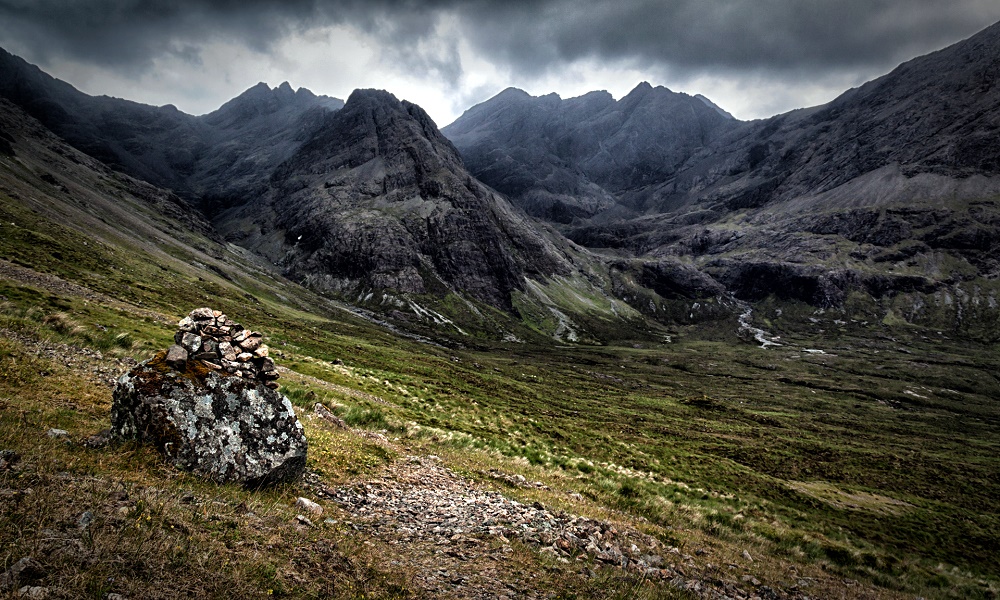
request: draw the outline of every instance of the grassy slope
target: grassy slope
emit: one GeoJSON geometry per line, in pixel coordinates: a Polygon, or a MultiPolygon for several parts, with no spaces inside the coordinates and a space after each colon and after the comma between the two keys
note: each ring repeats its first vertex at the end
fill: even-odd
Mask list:
{"type": "MultiPolygon", "coordinates": [[[[0,255],[27,269],[7,268],[0,282],[3,327],[19,337],[0,340],[0,445],[22,454],[22,470],[0,473],[2,557],[5,566],[27,553],[50,552],[47,532],[71,529],[83,509],[99,514],[85,552],[54,559],[48,582],[98,598],[104,591],[167,597],[188,591],[210,595],[252,594],[405,596],[412,593],[406,574],[380,571],[386,548],[347,529],[299,530],[290,524],[296,488],[257,493],[207,485],[171,471],[143,448],[88,450],[44,438],[47,427],[62,427],[77,439],[105,427],[111,394],[86,361],[68,366],[37,353],[29,340],[49,340],[141,359],[169,342],[173,321],[195,306],[210,305],[269,335],[279,363],[294,371],[285,378],[285,391],[303,409],[318,399],[336,405],[354,425],[384,430],[415,452],[439,454],[454,468],[476,479],[483,468],[499,468],[545,482],[553,489],[507,492],[590,515],[625,519],[692,554],[700,548],[715,565],[737,564],[767,583],[826,597],[855,597],[858,584],[885,598],[902,591],[933,597],[995,597],[998,587],[1000,444],[996,348],[954,342],[931,332],[817,315],[824,333],[807,334],[799,322],[772,320],[787,346],[767,350],[675,336],[675,342],[604,347],[482,343],[484,350],[450,350],[397,337],[271,274],[239,253],[159,217],[129,192],[107,199],[122,181],[78,183],[88,172],[57,173],[68,194],[33,175],[55,160],[43,149],[18,147],[21,164],[6,160],[0,200],[0,255]],[[151,217],[132,224],[119,221],[138,209],[151,217]],[[741,555],[745,548],[756,559],[751,567],[741,555]]],[[[352,436],[330,434],[310,425],[311,467],[330,481],[349,481],[395,457],[352,436]]],[[[634,593],[636,581],[615,581],[607,589],[553,573],[538,584],[591,596],[634,593]]],[[[522,567],[549,574],[529,551],[522,567]]]]}

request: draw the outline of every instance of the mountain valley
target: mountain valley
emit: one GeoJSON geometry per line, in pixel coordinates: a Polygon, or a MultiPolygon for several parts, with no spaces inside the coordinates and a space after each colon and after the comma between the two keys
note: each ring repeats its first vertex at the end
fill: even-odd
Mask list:
{"type": "Polygon", "coordinates": [[[996,598],[999,593],[1000,393],[999,207],[1000,23],[959,44],[915,60],[828,103],[758,121],[740,122],[710,100],[643,84],[618,101],[604,91],[566,100],[507,89],[440,130],[421,107],[381,90],[355,90],[346,101],[259,83],[206,116],[85,94],[0,50],[0,546],[0,594],[43,588],[48,597],[623,598],[996,598]],[[309,438],[306,474],[300,482],[258,491],[217,484],[174,470],[146,446],[94,444],[108,423],[114,379],[171,344],[178,320],[196,307],[212,307],[264,333],[286,394],[309,438]]]}

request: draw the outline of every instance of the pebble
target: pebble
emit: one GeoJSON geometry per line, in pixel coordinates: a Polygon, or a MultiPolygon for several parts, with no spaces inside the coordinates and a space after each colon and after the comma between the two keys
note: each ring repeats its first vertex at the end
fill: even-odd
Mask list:
{"type": "Polygon", "coordinates": [[[303,515],[296,515],[295,520],[300,524],[310,528],[315,527],[311,520],[303,515]]]}
{"type": "Polygon", "coordinates": [[[295,503],[295,508],[306,511],[318,517],[322,515],[324,509],[318,503],[303,497],[298,497],[295,503]]]}
{"type": "Polygon", "coordinates": [[[16,561],[13,565],[0,575],[0,590],[4,590],[9,589],[22,582],[38,579],[42,576],[42,567],[32,556],[26,556],[16,561]]]}
{"type": "Polygon", "coordinates": [[[349,427],[345,421],[336,415],[324,405],[320,403],[315,403],[314,410],[316,416],[334,425],[335,427],[343,429],[349,429],[349,427]]]}
{"type": "Polygon", "coordinates": [[[50,428],[46,433],[49,438],[56,439],[60,439],[69,437],[69,432],[65,430],[61,429],[54,428],[50,428]]]}

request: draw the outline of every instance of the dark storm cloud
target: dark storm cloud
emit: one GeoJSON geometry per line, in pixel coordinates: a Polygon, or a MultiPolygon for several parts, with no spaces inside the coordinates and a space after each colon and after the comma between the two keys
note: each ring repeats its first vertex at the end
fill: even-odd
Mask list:
{"type": "Polygon", "coordinates": [[[603,1],[582,3],[564,0],[550,0],[543,2],[480,4],[478,14],[466,7],[466,23],[476,32],[469,37],[481,50],[495,52],[520,70],[539,72],[576,59],[620,60],[678,70],[735,70],[798,71],[851,68],[890,65],[973,34],[1000,19],[1000,4],[992,0],[954,0],[945,4],[937,0],[668,0],[603,1]]]}
{"type": "MultiPolygon", "coordinates": [[[[348,24],[384,39],[389,50],[429,38],[434,30],[438,7],[434,2],[345,0],[329,2],[318,0],[0,0],[0,44],[7,45],[11,40],[28,49],[33,57],[44,64],[51,58],[68,56],[103,66],[140,72],[150,67],[153,59],[164,54],[173,54],[197,62],[197,49],[212,41],[236,41],[257,52],[268,52],[274,44],[292,32],[301,32],[328,25],[348,24]]],[[[431,60],[423,63],[428,68],[441,68],[431,60]]]]}
{"type": "Polygon", "coordinates": [[[992,0],[856,0],[600,0],[582,3],[576,0],[441,0],[425,2],[403,0],[0,0],[0,45],[14,39],[43,64],[51,56],[67,56],[105,66],[142,73],[156,56],[171,54],[196,63],[200,46],[209,40],[236,41],[256,51],[267,52],[286,35],[328,25],[348,24],[377,37],[387,57],[448,80],[456,80],[462,74],[456,40],[439,36],[439,20],[447,14],[458,20],[461,34],[485,58],[523,73],[542,74],[574,60],[625,61],[646,67],[685,71],[710,70],[806,71],[889,65],[965,37],[1000,19],[1000,4],[992,0]]]}

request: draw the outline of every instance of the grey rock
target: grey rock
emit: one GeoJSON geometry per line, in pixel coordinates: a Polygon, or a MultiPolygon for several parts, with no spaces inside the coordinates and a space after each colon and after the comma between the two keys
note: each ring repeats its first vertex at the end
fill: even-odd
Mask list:
{"type": "Polygon", "coordinates": [[[44,572],[41,564],[32,557],[28,556],[20,559],[0,575],[0,590],[6,590],[16,588],[23,584],[35,581],[43,576],[44,572]]]}
{"type": "Polygon", "coordinates": [[[5,470],[10,468],[21,460],[21,456],[16,451],[5,449],[0,451],[0,470],[5,470]]]}
{"type": "Polygon", "coordinates": [[[106,428],[95,434],[87,437],[83,442],[83,446],[88,448],[95,449],[102,448],[108,445],[110,441],[110,428],[106,428]]]}
{"type": "Polygon", "coordinates": [[[192,319],[198,321],[214,321],[215,317],[215,311],[208,307],[200,307],[202,308],[197,308],[191,311],[188,316],[192,319]]]}
{"type": "Polygon", "coordinates": [[[306,517],[302,515],[296,515],[295,519],[297,524],[310,528],[314,528],[315,526],[311,520],[306,517]]]}
{"type": "Polygon", "coordinates": [[[180,345],[190,353],[192,354],[196,353],[200,350],[202,342],[202,337],[198,335],[185,331],[181,337],[180,345]]]}
{"type": "Polygon", "coordinates": [[[321,516],[323,512],[323,508],[317,503],[304,497],[300,497],[296,499],[295,508],[306,511],[317,517],[321,516]]]}
{"type": "Polygon", "coordinates": [[[54,439],[68,438],[69,432],[65,430],[61,429],[54,428],[50,428],[46,433],[47,437],[54,439]]]}
{"type": "Polygon", "coordinates": [[[112,409],[112,436],[117,439],[136,439],[155,445],[166,459],[177,467],[202,475],[218,482],[238,482],[250,488],[295,480],[305,468],[307,444],[301,425],[288,398],[256,382],[218,374],[213,371],[183,375],[172,372],[165,373],[157,366],[164,360],[162,354],[139,365],[119,379],[114,391],[112,409]]]}
{"type": "Polygon", "coordinates": [[[251,333],[243,338],[238,345],[246,351],[252,352],[260,346],[262,342],[262,336],[258,333],[251,333]]]}
{"type": "Polygon", "coordinates": [[[322,404],[316,402],[314,409],[315,414],[320,418],[328,422],[341,429],[349,429],[349,427],[344,420],[337,416],[322,404]]]}
{"type": "Polygon", "coordinates": [[[187,350],[180,345],[174,344],[168,348],[165,360],[166,364],[175,370],[182,371],[186,369],[186,365],[189,355],[187,350]]]}
{"type": "Polygon", "coordinates": [[[18,591],[18,596],[22,598],[26,598],[30,600],[42,600],[49,597],[50,593],[49,588],[40,586],[23,586],[18,591]]]}
{"type": "Polygon", "coordinates": [[[236,351],[233,347],[231,343],[226,341],[221,341],[218,345],[217,351],[223,358],[230,361],[234,361],[238,353],[236,351]]]}

